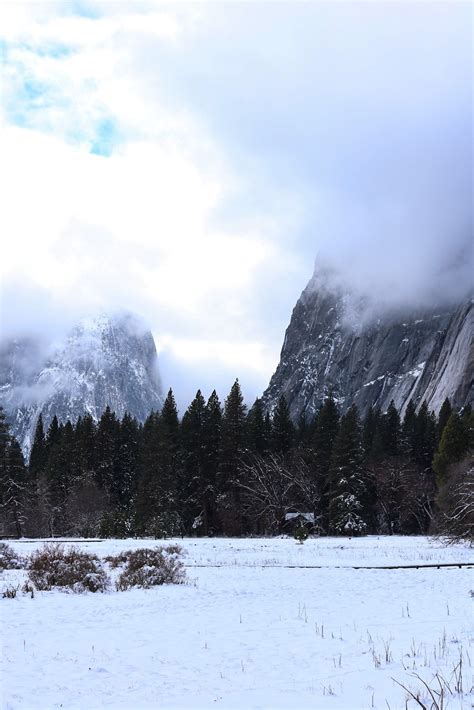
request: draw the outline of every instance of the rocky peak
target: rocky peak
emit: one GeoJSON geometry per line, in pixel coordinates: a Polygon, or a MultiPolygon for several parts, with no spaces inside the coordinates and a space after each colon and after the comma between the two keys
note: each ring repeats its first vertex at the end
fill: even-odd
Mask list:
{"type": "Polygon", "coordinates": [[[449,397],[455,406],[461,407],[472,400],[473,390],[474,351],[472,337],[474,321],[474,311],[471,298],[458,305],[377,314],[377,304],[372,304],[339,285],[334,286],[333,274],[328,269],[318,268],[296,305],[286,332],[279,364],[263,397],[265,405],[272,410],[282,393],[286,398],[295,421],[303,411],[310,419],[331,391],[343,411],[355,402],[363,415],[372,404],[386,410],[392,398],[401,411],[412,398],[419,406],[425,399],[431,409],[438,411],[445,397],[449,397]]]}
{"type": "Polygon", "coordinates": [[[108,405],[120,418],[127,411],[142,422],[151,410],[161,408],[163,398],[158,369],[156,349],[152,334],[134,314],[122,313],[114,316],[104,314],[84,319],[74,327],[63,340],[47,347],[31,337],[5,342],[0,349],[0,404],[5,408],[14,433],[20,441],[25,452],[29,454],[37,418],[41,411],[46,427],[55,414],[60,421],[73,420],[88,412],[97,420],[108,405]]]}

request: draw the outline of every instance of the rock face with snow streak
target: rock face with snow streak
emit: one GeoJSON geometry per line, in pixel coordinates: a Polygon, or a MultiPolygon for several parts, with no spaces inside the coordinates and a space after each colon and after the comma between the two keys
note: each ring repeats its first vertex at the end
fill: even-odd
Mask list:
{"type": "Polygon", "coordinates": [[[25,453],[29,454],[38,416],[41,411],[46,427],[55,414],[60,421],[74,420],[88,412],[96,421],[108,405],[120,418],[127,411],[140,421],[144,420],[151,410],[161,408],[163,397],[158,369],[156,348],[152,335],[136,316],[127,313],[111,317],[106,315],[83,320],[72,330],[64,341],[51,348],[43,349],[38,341],[30,338],[16,339],[3,344],[0,349],[0,405],[4,407],[13,432],[20,442],[25,453]]]}
{"type": "Polygon", "coordinates": [[[425,400],[436,413],[447,396],[456,407],[461,407],[473,400],[474,345],[474,307],[470,298],[458,306],[433,309],[362,320],[357,314],[364,310],[354,298],[333,287],[323,272],[316,272],[295,306],[284,340],[279,364],[263,397],[266,408],[272,410],[282,393],[287,399],[292,417],[296,420],[303,412],[310,419],[331,391],[343,411],[355,402],[363,415],[372,404],[386,410],[392,398],[398,408],[403,410],[411,398],[418,406],[425,400]]]}

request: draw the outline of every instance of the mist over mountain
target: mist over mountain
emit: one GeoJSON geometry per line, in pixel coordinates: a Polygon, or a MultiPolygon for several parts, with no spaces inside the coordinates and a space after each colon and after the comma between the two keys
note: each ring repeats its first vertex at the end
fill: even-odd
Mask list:
{"type": "Polygon", "coordinates": [[[27,456],[29,454],[38,417],[41,412],[46,428],[55,414],[60,422],[76,419],[88,412],[96,421],[108,405],[120,418],[127,412],[142,422],[152,409],[160,409],[163,399],[155,344],[152,335],[138,317],[128,312],[115,315],[101,315],[83,319],[63,338],[51,345],[35,337],[19,337],[4,342],[0,349],[0,405],[4,407],[13,431],[27,456]]]}
{"type": "Polygon", "coordinates": [[[471,294],[466,293],[453,304],[453,292],[448,295],[441,290],[429,306],[421,299],[418,304],[399,303],[396,293],[390,302],[381,300],[365,291],[354,291],[354,281],[343,284],[342,275],[327,265],[319,262],[311,279],[295,306],[285,336],[279,364],[263,397],[266,407],[272,410],[282,394],[287,399],[292,417],[296,420],[302,414],[311,420],[326,396],[332,394],[343,411],[355,403],[363,415],[371,405],[386,410],[391,400],[402,413],[410,399],[419,407],[424,400],[437,413],[445,398],[449,398],[454,406],[460,408],[472,402],[474,363],[474,310],[471,294]]]}

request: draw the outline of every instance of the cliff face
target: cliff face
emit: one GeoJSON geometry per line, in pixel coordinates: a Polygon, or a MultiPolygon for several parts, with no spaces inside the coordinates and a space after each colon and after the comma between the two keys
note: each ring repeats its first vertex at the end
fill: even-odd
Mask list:
{"type": "Polygon", "coordinates": [[[360,320],[357,313],[363,311],[351,296],[330,288],[322,275],[316,274],[303,292],[294,309],[284,340],[279,364],[263,397],[266,408],[272,409],[281,395],[285,395],[293,418],[297,419],[302,412],[311,418],[330,391],[343,411],[355,402],[363,415],[372,404],[385,410],[392,399],[401,411],[411,398],[419,405],[426,400],[430,409],[438,411],[446,396],[459,408],[473,400],[474,347],[473,343],[474,311],[471,299],[455,307],[441,308],[388,316],[383,319],[360,320]]]}
{"type": "Polygon", "coordinates": [[[4,407],[14,435],[18,438],[25,453],[29,454],[38,416],[41,411],[46,427],[55,414],[60,421],[74,420],[88,412],[97,420],[108,405],[120,418],[127,411],[142,422],[152,409],[159,409],[163,401],[154,340],[150,332],[130,313],[114,317],[104,316],[84,320],[73,329],[66,339],[47,352],[43,352],[38,342],[32,339],[13,340],[2,345],[0,349],[0,405],[4,407]]]}

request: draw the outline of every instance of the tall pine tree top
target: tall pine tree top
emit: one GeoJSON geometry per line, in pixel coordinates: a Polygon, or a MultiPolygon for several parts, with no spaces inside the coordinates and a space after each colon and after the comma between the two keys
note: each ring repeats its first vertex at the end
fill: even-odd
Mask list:
{"type": "Polygon", "coordinates": [[[165,434],[176,435],[179,429],[179,424],[178,413],[176,404],[172,389],[170,389],[163,405],[161,412],[160,421],[161,427],[165,434]]]}
{"type": "Polygon", "coordinates": [[[249,448],[254,452],[262,456],[267,451],[269,443],[264,411],[262,402],[260,398],[257,398],[247,414],[247,440],[249,448]]]}
{"type": "Polygon", "coordinates": [[[295,429],[290,417],[288,405],[285,396],[281,395],[274,412],[272,426],[272,446],[275,452],[284,454],[292,447],[295,437],[295,429]]]}

